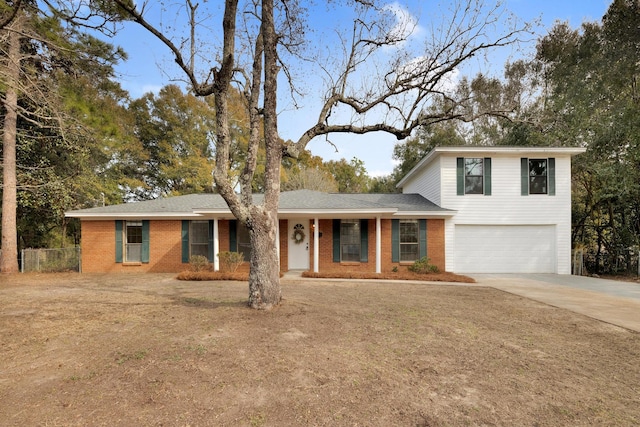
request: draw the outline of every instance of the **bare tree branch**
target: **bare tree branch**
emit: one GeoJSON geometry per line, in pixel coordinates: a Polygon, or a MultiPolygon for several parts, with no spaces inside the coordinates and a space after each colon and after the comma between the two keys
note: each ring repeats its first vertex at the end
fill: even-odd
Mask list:
{"type": "Polygon", "coordinates": [[[9,6],[5,1],[3,6],[0,10],[1,11],[0,16],[0,29],[4,28],[12,22],[16,17],[18,12],[22,6],[22,0],[15,0],[12,6],[9,6]]]}
{"type": "Polygon", "coordinates": [[[391,32],[370,38],[373,27],[359,18],[355,19],[349,46],[341,72],[324,68],[326,75],[337,75],[320,109],[316,123],[304,132],[296,142],[285,148],[285,155],[295,156],[315,137],[332,133],[349,133],[362,134],[381,131],[394,135],[398,139],[405,139],[418,127],[449,120],[460,120],[468,122],[486,115],[506,117],[511,110],[509,106],[497,110],[472,113],[465,108],[466,99],[457,97],[450,86],[448,79],[473,58],[494,49],[517,43],[520,36],[528,32],[528,25],[516,27],[492,39],[490,35],[496,25],[503,19],[502,10],[497,5],[484,14],[483,2],[476,0],[466,0],[455,4],[451,22],[445,27],[432,32],[432,36],[423,55],[412,59],[400,53],[387,63],[387,71],[381,74],[383,78],[373,79],[368,86],[357,88],[356,79],[362,79],[362,68],[374,64],[382,49],[389,49],[404,41],[391,32]],[[450,106],[449,110],[439,114],[427,113],[429,105],[438,100],[446,100],[450,106]]]}

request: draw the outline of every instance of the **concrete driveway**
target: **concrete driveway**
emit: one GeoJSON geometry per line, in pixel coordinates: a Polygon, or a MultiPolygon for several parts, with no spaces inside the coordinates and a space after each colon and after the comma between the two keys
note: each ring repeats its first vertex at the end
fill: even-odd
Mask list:
{"type": "Polygon", "coordinates": [[[476,274],[472,276],[479,285],[488,286],[548,304],[557,307],[570,310],[602,321],[640,332],[640,284],[578,276],[547,274],[476,274]]]}

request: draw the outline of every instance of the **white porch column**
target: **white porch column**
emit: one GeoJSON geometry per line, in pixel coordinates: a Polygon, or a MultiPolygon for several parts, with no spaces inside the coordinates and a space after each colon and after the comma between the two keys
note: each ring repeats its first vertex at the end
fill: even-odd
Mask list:
{"type": "Polygon", "coordinates": [[[376,273],[381,273],[381,220],[380,216],[377,216],[376,219],[376,273]]]}
{"type": "Polygon", "coordinates": [[[279,218],[277,218],[276,221],[276,248],[277,254],[279,271],[281,269],[280,248],[280,227],[279,218]]]}
{"type": "Polygon", "coordinates": [[[213,257],[214,271],[219,271],[219,229],[218,218],[214,218],[213,227],[213,251],[214,255],[213,257]]]}
{"type": "Polygon", "coordinates": [[[319,221],[317,217],[313,219],[314,223],[314,247],[313,268],[313,272],[318,274],[319,270],[319,221]]]}

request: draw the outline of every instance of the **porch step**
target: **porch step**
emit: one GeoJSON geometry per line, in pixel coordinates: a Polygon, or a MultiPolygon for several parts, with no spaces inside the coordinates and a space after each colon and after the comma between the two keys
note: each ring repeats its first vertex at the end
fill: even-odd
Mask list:
{"type": "Polygon", "coordinates": [[[284,278],[300,278],[302,277],[302,273],[306,270],[290,270],[286,272],[283,275],[284,278]]]}

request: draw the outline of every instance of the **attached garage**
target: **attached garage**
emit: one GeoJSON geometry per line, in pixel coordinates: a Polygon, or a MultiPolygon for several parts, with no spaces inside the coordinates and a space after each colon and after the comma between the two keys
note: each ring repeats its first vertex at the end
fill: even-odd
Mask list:
{"type": "Polygon", "coordinates": [[[460,273],[556,273],[556,227],[552,225],[461,225],[457,224],[455,228],[455,272],[460,273]]]}

